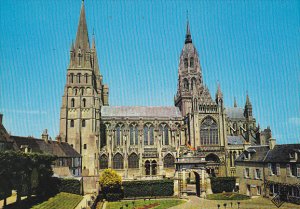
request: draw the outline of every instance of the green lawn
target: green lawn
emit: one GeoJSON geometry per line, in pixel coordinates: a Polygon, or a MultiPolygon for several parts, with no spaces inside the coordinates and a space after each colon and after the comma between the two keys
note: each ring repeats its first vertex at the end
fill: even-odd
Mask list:
{"type": "Polygon", "coordinates": [[[79,203],[82,200],[83,196],[67,193],[62,192],[40,204],[33,207],[31,208],[34,209],[51,209],[55,208],[68,209],[74,209],[79,203]]]}
{"type": "Polygon", "coordinates": [[[172,207],[186,202],[185,200],[175,199],[164,199],[160,200],[145,200],[147,201],[141,200],[137,200],[133,201],[127,200],[119,202],[109,202],[107,205],[106,209],[118,209],[122,208],[125,209],[142,208],[145,206],[153,206],[150,208],[160,209],[164,209],[172,207]],[[134,205],[133,203],[134,201],[134,205]]]}
{"type": "Polygon", "coordinates": [[[251,199],[248,196],[236,193],[226,192],[228,193],[220,193],[207,195],[207,199],[210,200],[242,200],[251,199]]]}

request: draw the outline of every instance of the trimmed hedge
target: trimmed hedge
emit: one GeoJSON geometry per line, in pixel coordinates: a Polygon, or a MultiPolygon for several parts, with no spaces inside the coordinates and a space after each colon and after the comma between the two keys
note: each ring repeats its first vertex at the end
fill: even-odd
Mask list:
{"type": "Polygon", "coordinates": [[[122,185],[124,193],[124,197],[139,197],[160,196],[173,196],[174,192],[174,181],[170,179],[165,179],[163,180],[155,180],[135,181],[124,181],[122,185]]]}
{"type": "Polygon", "coordinates": [[[211,185],[213,193],[222,193],[223,191],[227,192],[231,192],[233,191],[235,187],[236,179],[235,177],[212,177],[211,180],[211,185]]]}
{"type": "Polygon", "coordinates": [[[65,179],[54,177],[52,177],[52,183],[50,187],[52,188],[50,189],[54,191],[54,193],[56,193],[63,192],[75,194],[81,195],[81,183],[79,180],[75,179],[65,179]]]}

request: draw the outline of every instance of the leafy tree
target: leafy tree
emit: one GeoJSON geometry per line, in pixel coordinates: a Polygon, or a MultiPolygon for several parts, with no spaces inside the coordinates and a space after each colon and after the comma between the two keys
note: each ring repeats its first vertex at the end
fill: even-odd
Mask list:
{"type": "Polygon", "coordinates": [[[6,151],[4,152],[0,152],[0,179],[2,179],[0,182],[0,199],[4,199],[11,195],[11,190],[17,190],[17,202],[21,201],[21,196],[26,195],[30,197],[34,192],[38,195],[48,195],[47,188],[49,187],[45,185],[48,183],[53,173],[51,166],[56,157],[50,155],[37,153],[28,153],[12,151],[6,151]]]}
{"type": "Polygon", "coordinates": [[[116,173],[117,172],[112,169],[105,169],[101,175],[100,176],[99,182],[101,190],[103,194],[103,197],[107,199],[110,199],[109,197],[113,197],[111,199],[116,200],[121,198],[122,190],[122,181],[121,176],[116,173]]]}

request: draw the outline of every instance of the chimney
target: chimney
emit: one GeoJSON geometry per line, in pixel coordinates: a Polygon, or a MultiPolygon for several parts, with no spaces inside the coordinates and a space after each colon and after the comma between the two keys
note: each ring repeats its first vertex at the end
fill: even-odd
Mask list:
{"type": "Polygon", "coordinates": [[[3,115],[4,114],[0,113],[0,125],[2,125],[3,115]]]}
{"type": "Polygon", "coordinates": [[[47,143],[48,143],[48,139],[49,137],[47,129],[45,129],[42,134],[42,139],[47,143]]]}
{"type": "Polygon", "coordinates": [[[61,136],[59,135],[56,137],[56,141],[59,143],[61,143],[61,136]]]}
{"type": "Polygon", "coordinates": [[[271,137],[269,140],[269,147],[271,150],[275,147],[276,143],[276,139],[275,139],[271,137]]]}

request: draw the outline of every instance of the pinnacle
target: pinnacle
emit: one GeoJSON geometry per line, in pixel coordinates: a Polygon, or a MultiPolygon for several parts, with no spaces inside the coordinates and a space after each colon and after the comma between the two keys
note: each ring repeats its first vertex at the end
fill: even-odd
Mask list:
{"type": "Polygon", "coordinates": [[[76,37],[75,46],[76,49],[80,48],[86,51],[88,51],[90,47],[89,42],[87,26],[85,12],[84,1],[82,1],[80,16],[79,21],[76,37]]]}

